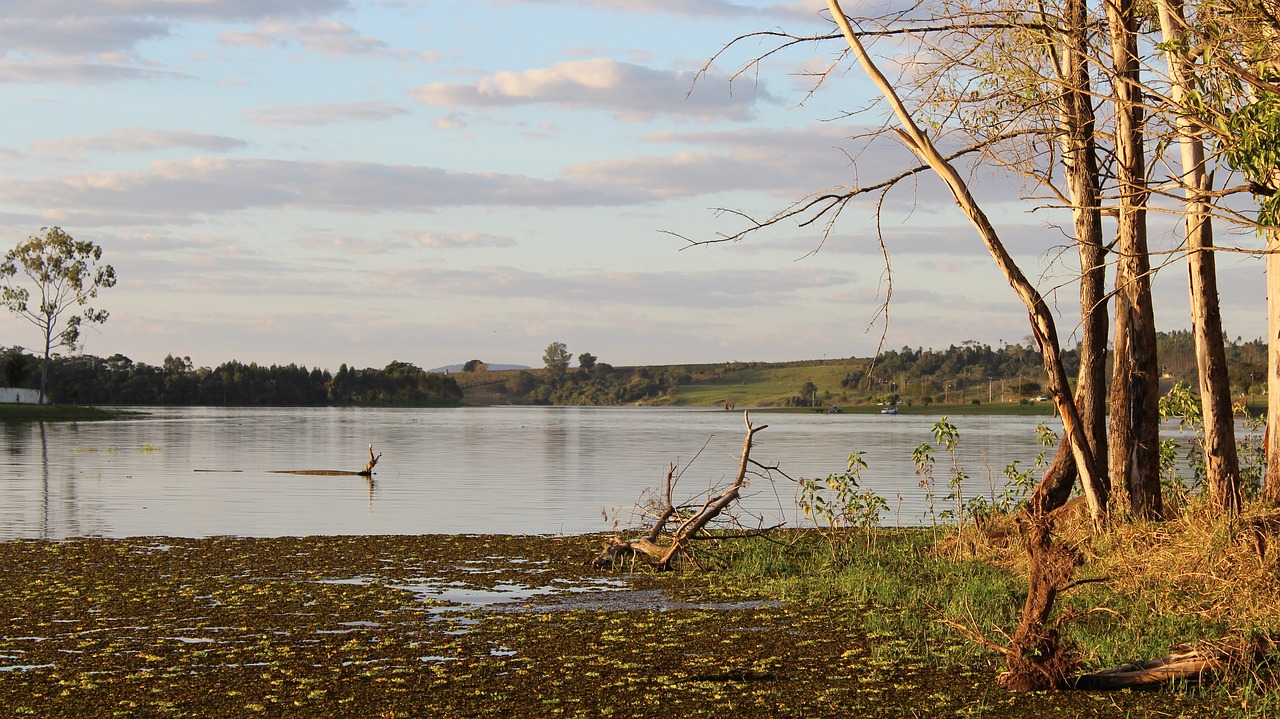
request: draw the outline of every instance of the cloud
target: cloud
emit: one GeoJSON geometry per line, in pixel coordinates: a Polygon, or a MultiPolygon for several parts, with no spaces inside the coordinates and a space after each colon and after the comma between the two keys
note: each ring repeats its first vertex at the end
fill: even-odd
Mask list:
{"type": "Polygon", "coordinates": [[[246,122],[263,125],[318,126],[355,122],[374,122],[386,120],[398,116],[410,114],[408,110],[385,103],[375,102],[365,103],[346,103],[282,106],[254,109],[246,111],[246,122]]]}
{"type": "Polygon", "coordinates": [[[369,35],[363,34],[350,25],[336,20],[314,19],[299,21],[283,18],[273,18],[259,22],[257,30],[229,30],[218,33],[218,39],[227,46],[260,48],[274,46],[286,47],[293,43],[308,51],[327,57],[366,56],[382,56],[408,60],[435,61],[439,59],[439,53],[434,51],[418,52],[393,48],[383,41],[369,35]]]}
{"type": "Polygon", "coordinates": [[[349,0],[75,0],[42,0],[39,2],[6,3],[5,13],[8,17],[36,21],[44,21],[67,17],[127,17],[136,16],[175,20],[193,20],[223,22],[248,21],[270,17],[326,14],[351,8],[349,0]]]}
{"type": "Polygon", "coordinates": [[[570,4],[611,12],[643,14],[665,14],[681,17],[719,19],[738,19],[744,16],[756,16],[781,20],[816,20],[818,12],[826,8],[824,0],[796,0],[792,2],[771,4],[763,7],[720,0],[496,0],[502,4],[570,4]]]}
{"type": "Polygon", "coordinates": [[[149,80],[183,78],[190,77],[183,73],[159,69],[93,61],[66,60],[62,59],[21,61],[10,58],[0,58],[0,84],[15,84],[24,83],[39,84],[60,83],[76,85],[85,85],[128,80],[149,80]]]}
{"type": "Polygon", "coordinates": [[[435,83],[412,88],[412,97],[425,104],[442,107],[504,108],[525,105],[551,105],[569,109],[596,109],[610,111],[619,119],[633,121],[664,115],[679,118],[744,120],[750,118],[757,102],[773,102],[772,96],[760,85],[749,93],[729,94],[726,82],[718,82],[716,77],[702,77],[698,88],[690,92],[695,74],[685,71],[663,71],[604,58],[556,63],[549,67],[516,72],[501,72],[489,75],[472,84],[435,83]],[[718,94],[710,89],[718,85],[726,89],[718,94]]]}
{"type": "Polygon", "coordinates": [[[402,297],[475,297],[487,300],[530,301],[587,305],[596,310],[605,307],[698,307],[702,308],[764,306],[775,309],[794,300],[799,293],[848,286],[856,281],[857,273],[832,271],[824,268],[791,267],[765,270],[723,270],[707,272],[608,272],[584,274],[555,274],[530,271],[508,265],[455,269],[431,267],[386,269],[376,273],[373,285],[381,291],[402,297]]]}
{"type": "Polygon", "coordinates": [[[188,148],[209,152],[218,152],[247,147],[247,143],[241,140],[213,134],[181,131],[154,130],[143,128],[124,128],[93,136],[66,138],[59,140],[35,142],[32,146],[39,150],[76,157],[92,152],[109,153],[136,153],[178,148],[188,148]]]}
{"type": "MultiPolygon", "coordinates": [[[[911,154],[890,140],[871,143],[850,138],[863,128],[824,125],[781,130],[755,128],[724,132],[666,132],[646,134],[643,139],[652,144],[700,147],[706,149],[679,151],[672,154],[594,161],[566,168],[565,175],[583,183],[607,185],[665,197],[677,197],[714,191],[759,190],[794,201],[815,192],[859,184],[870,185],[914,164],[911,154]]],[[[876,193],[867,195],[867,203],[876,200],[876,193]]]]}
{"type": "Polygon", "coordinates": [[[242,22],[294,16],[319,16],[347,8],[349,4],[344,0],[190,0],[180,2],[166,0],[43,0],[37,3],[5,3],[4,18],[0,20],[0,46],[8,51],[39,55],[85,57],[101,53],[133,49],[139,42],[170,36],[178,23],[195,21],[214,22],[242,22]]]}
{"type": "Polygon", "coordinates": [[[77,15],[36,19],[23,19],[10,16],[0,20],[0,47],[8,51],[39,55],[60,55],[87,56],[129,48],[142,41],[166,37],[171,33],[171,24],[159,20],[125,17],[89,17],[77,15]]]}
{"type": "Polygon", "coordinates": [[[34,208],[74,207],[81,211],[107,211],[120,214],[140,213],[172,217],[265,208],[306,208],[341,212],[422,211],[461,206],[585,207],[628,204],[650,199],[561,180],[544,180],[509,174],[452,171],[431,167],[348,161],[300,161],[198,157],[185,160],[153,163],[147,171],[104,172],[43,179],[0,179],[0,203],[13,203],[34,208]]]}
{"type": "Polygon", "coordinates": [[[510,237],[493,235],[477,232],[428,232],[424,233],[409,233],[421,246],[436,249],[446,249],[488,247],[510,247],[516,244],[515,240],[510,237]]]}

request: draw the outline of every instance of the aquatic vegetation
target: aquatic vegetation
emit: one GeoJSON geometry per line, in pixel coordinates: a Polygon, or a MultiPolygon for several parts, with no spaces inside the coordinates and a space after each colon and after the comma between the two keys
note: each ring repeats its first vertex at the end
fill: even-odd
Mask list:
{"type": "Polygon", "coordinates": [[[412,536],[79,540],[0,542],[7,581],[0,586],[0,611],[10,622],[0,639],[0,703],[16,716],[294,717],[507,716],[762,717],[931,716],[1211,717],[1232,715],[1222,698],[1187,693],[1009,693],[995,687],[996,661],[937,623],[934,610],[920,601],[956,586],[981,599],[973,605],[983,618],[1007,609],[1014,576],[991,564],[930,559],[928,532],[881,530],[876,546],[827,579],[815,570],[827,565],[822,541],[812,533],[779,533],[781,541],[732,542],[720,550],[733,570],[706,574],[599,571],[585,565],[600,537],[412,536]]]}

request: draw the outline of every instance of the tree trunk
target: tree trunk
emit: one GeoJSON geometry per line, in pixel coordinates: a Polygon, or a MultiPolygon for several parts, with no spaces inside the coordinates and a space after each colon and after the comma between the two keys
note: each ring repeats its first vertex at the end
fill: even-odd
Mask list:
{"type": "Polygon", "coordinates": [[[1136,518],[1153,519],[1160,517],[1163,510],[1159,479],[1159,455],[1158,366],[1146,231],[1146,187],[1139,61],[1137,50],[1137,17],[1133,0],[1105,0],[1113,57],[1113,102],[1115,109],[1115,148],[1119,206],[1115,308],[1116,312],[1113,372],[1110,400],[1110,473],[1112,486],[1128,495],[1128,509],[1136,518]]]}
{"type": "MultiPolygon", "coordinates": [[[[1088,10],[1084,0],[1067,0],[1064,6],[1062,31],[1045,38],[1056,50],[1053,56],[1055,68],[1062,91],[1058,99],[1059,135],[1081,270],[1079,292],[1082,334],[1076,400],[1083,428],[1095,458],[1106,457],[1107,439],[1106,386],[1106,360],[1109,322],[1107,314],[1105,262],[1095,128],[1096,123],[1088,61],[1088,10]]],[[[1067,503],[1076,477],[1069,438],[1064,438],[1034,493],[1030,505],[1033,514],[1047,513],[1067,503]]],[[[1111,484],[1104,474],[1100,483],[1108,492],[1111,484]]]]}
{"type": "Polygon", "coordinates": [[[1062,364],[1058,337],[1053,316],[1037,289],[1027,279],[1008,252],[988,218],[972,196],[964,180],[919,127],[892,86],[871,60],[836,0],[828,0],[828,8],[858,61],[889,103],[903,128],[896,130],[909,148],[928,165],[947,184],[959,206],[975,227],[995,262],[1028,310],[1033,332],[1042,352],[1051,393],[1064,425],[1065,434],[1072,438],[1071,447],[1090,507],[1095,529],[1100,531],[1106,522],[1105,491],[1062,364]]]}
{"type": "Polygon", "coordinates": [[[41,363],[41,371],[38,404],[43,405],[46,403],[47,391],[47,380],[51,358],[52,340],[52,324],[50,324],[44,329],[45,335],[45,343],[43,357],[41,363]]]}
{"type": "Polygon", "coordinates": [[[1210,502],[1228,517],[1238,514],[1240,509],[1239,467],[1216,276],[1216,266],[1210,208],[1207,198],[1211,185],[1206,168],[1205,148],[1190,115],[1182,106],[1193,91],[1193,69],[1181,51],[1186,29],[1182,0],[1157,0],[1163,40],[1171,49],[1167,50],[1170,73],[1170,94],[1178,112],[1177,125],[1183,172],[1181,180],[1186,194],[1185,215],[1191,309],[1204,430],[1204,452],[1210,502]]]}
{"type": "Polygon", "coordinates": [[[1280,506],[1280,232],[1272,230],[1267,232],[1266,279],[1266,293],[1268,328],[1268,401],[1266,439],[1266,468],[1264,484],[1264,501],[1273,506],[1280,506]]]}

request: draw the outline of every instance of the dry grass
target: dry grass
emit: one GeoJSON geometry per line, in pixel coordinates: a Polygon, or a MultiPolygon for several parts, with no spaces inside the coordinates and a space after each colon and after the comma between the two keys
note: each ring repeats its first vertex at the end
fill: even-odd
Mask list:
{"type": "MultiPolygon", "coordinates": [[[[1076,581],[1103,580],[1108,589],[1157,613],[1191,614],[1231,624],[1238,631],[1280,624],[1280,511],[1250,504],[1239,519],[1227,519],[1204,502],[1194,502],[1178,516],[1162,522],[1117,522],[1101,537],[1093,537],[1087,515],[1069,505],[1056,523],[1055,538],[1078,551],[1083,560],[1076,570],[1076,581]]],[[[969,526],[958,539],[954,532],[942,543],[943,552],[956,552],[998,564],[1023,577],[1028,573],[1023,537],[1015,516],[1007,515],[989,519],[980,527],[969,526]]]]}
{"type": "Polygon", "coordinates": [[[1238,520],[1227,519],[1203,502],[1193,502],[1179,517],[1163,522],[1118,524],[1112,531],[1093,543],[1094,551],[1088,566],[1089,573],[1109,577],[1109,586],[1120,594],[1148,604],[1154,612],[1188,614],[1227,624],[1235,631],[1250,632],[1280,624],[1280,577],[1277,573],[1280,557],[1274,538],[1280,527],[1280,512],[1252,505],[1238,520]]]}

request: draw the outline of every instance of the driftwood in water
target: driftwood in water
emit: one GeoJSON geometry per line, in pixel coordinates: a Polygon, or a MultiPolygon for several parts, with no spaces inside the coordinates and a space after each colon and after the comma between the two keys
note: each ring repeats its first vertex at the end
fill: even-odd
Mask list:
{"type": "Polygon", "coordinates": [[[313,476],[362,476],[367,478],[371,478],[373,473],[373,469],[381,456],[381,452],[375,456],[372,443],[369,447],[370,460],[363,469],[359,471],[339,470],[276,470],[271,473],[276,473],[313,476]]]}
{"type": "Polygon", "coordinates": [[[373,469],[382,455],[380,452],[375,456],[373,449],[373,444],[368,445],[370,460],[366,465],[358,474],[368,477],[373,475],[373,469]]]}
{"type": "Polygon", "coordinates": [[[652,527],[644,538],[631,541],[614,538],[605,541],[599,555],[591,562],[597,568],[611,566],[623,558],[644,555],[656,560],[655,568],[662,572],[669,569],[677,555],[683,555],[696,562],[689,550],[690,543],[714,520],[728,509],[739,498],[741,490],[747,485],[748,468],[753,462],[749,457],[754,435],[768,426],[752,427],[748,413],[743,412],[747,432],[741,452],[738,470],[733,484],[722,493],[709,497],[698,511],[684,518],[673,533],[670,544],[663,546],[658,543],[668,524],[673,520],[682,516],[675,506],[672,497],[675,465],[670,463],[665,481],[665,504],[652,527]]]}
{"type": "Polygon", "coordinates": [[[1129,688],[1151,687],[1177,681],[1199,683],[1228,671],[1248,668],[1261,662],[1266,654],[1274,645],[1270,639],[1255,639],[1247,641],[1217,641],[1171,647],[1170,655],[1154,660],[1126,665],[1078,676],[1073,683],[1077,689],[1111,690],[1129,688]]]}

